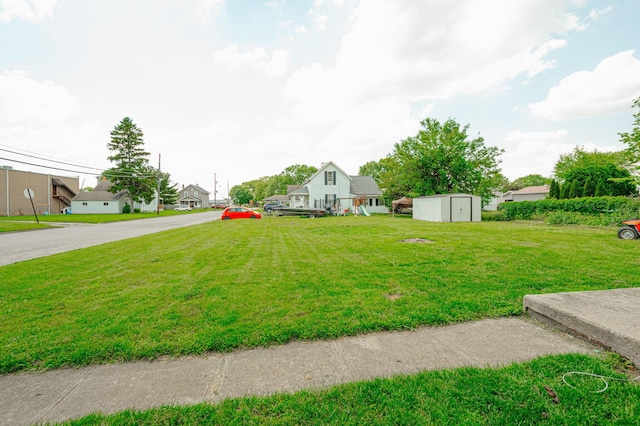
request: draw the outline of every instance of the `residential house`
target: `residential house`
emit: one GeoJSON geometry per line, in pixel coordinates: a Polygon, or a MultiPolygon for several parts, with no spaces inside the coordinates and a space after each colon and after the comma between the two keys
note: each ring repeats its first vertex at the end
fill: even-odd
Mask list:
{"type": "Polygon", "coordinates": [[[210,193],[197,185],[191,184],[179,190],[180,199],[179,197],[178,202],[179,207],[189,207],[193,209],[205,209],[210,207],[209,201],[209,197],[210,193]]]}
{"type": "Polygon", "coordinates": [[[72,198],[79,192],[79,178],[46,174],[15,170],[9,166],[0,166],[0,216],[9,216],[32,215],[34,207],[37,214],[59,214],[70,207],[72,198]],[[33,193],[33,200],[29,199],[25,194],[25,189],[31,189],[33,193]]]}
{"type": "Polygon", "coordinates": [[[543,185],[541,186],[531,186],[523,188],[519,190],[513,191],[508,191],[504,193],[502,197],[502,201],[506,202],[515,201],[532,201],[541,200],[547,198],[549,193],[549,185],[543,185]]]}
{"type": "MultiPolygon", "coordinates": [[[[127,191],[123,190],[116,193],[109,192],[113,183],[103,178],[95,187],[92,191],[81,192],[74,197],[71,201],[71,212],[74,214],[115,214],[122,213],[126,204],[130,201],[127,191]]],[[[133,209],[138,209],[142,212],[156,212],[158,208],[157,202],[158,200],[157,195],[152,202],[148,204],[143,202],[143,203],[134,202],[133,209]]]]}
{"type": "Polygon", "coordinates": [[[388,209],[382,202],[382,192],[371,176],[353,176],[346,173],[331,161],[322,165],[320,169],[301,185],[288,187],[288,195],[291,206],[297,208],[321,208],[332,207],[335,211],[352,210],[359,206],[365,206],[370,213],[388,213],[388,209]]]}

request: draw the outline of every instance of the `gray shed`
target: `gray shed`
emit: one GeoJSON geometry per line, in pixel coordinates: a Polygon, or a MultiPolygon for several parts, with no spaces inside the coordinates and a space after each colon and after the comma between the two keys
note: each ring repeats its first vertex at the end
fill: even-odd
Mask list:
{"type": "Polygon", "coordinates": [[[413,199],[413,219],[436,222],[477,222],[481,221],[481,197],[469,194],[440,194],[442,195],[424,196],[413,199]]]}

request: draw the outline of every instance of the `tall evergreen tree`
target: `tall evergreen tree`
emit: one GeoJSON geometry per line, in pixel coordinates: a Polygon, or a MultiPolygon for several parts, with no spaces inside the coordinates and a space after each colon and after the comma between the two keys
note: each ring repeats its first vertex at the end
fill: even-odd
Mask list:
{"type": "Polygon", "coordinates": [[[582,196],[581,193],[581,189],[582,189],[578,181],[574,180],[571,184],[569,191],[568,198],[578,198],[582,196]]]}
{"type": "Polygon", "coordinates": [[[592,179],[589,177],[587,177],[583,189],[583,196],[586,197],[593,197],[595,193],[595,186],[592,179]]]}
{"type": "Polygon", "coordinates": [[[600,197],[608,195],[606,189],[605,183],[603,178],[600,178],[597,183],[595,189],[594,196],[596,197],[600,197]]]}
{"type": "Polygon", "coordinates": [[[150,166],[148,158],[150,154],[144,150],[143,133],[132,121],[129,117],[124,117],[111,133],[111,140],[106,146],[112,154],[106,158],[115,165],[103,173],[112,183],[110,191],[116,193],[125,189],[129,196],[132,212],[134,202],[151,202],[155,197],[158,181],[158,172],[150,166]]]}
{"type": "Polygon", "coordinates": [[[571,184],[568,182],[564,182],[561,187],[559,199],[565,199],[569,198],[569,189],[571,184]]]}

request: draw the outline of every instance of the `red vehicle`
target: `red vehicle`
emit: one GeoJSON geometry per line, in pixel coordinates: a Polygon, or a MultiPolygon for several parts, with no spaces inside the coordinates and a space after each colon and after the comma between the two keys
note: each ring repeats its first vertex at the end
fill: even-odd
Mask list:
{"type": "Polygon", "coordinates": [[[234,219],[247,218],[258,219],[262,218],[260,213],[244,207],[227,207],[222,214],[221,219],[225,220],[234,219]]]}
{"type": "Polygon", "coordinates": [[[618,230],[618,237],[621,239],[638,239],[640,236],[640,219],[635,219],[622,222],[623,226],[618,230]]]}

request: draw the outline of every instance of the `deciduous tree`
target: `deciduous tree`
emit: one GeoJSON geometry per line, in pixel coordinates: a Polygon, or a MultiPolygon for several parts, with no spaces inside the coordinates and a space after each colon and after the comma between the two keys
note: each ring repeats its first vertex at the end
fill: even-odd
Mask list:
{"type": "Polygon", "coordinates": [[[454,120],[450,119],[443,123],[431,118],[421,121],[422,129],[415,135],[395,144],[393,153],[383,160],[384,170],[381,174],[381,185],[385,190],[387,199],[404,196],[416,196],[451,193],[469,193],[480,195],[485,203],[491,199],[500,185],[499,155],[504,151],[496,147],[486,147],[481,136],[471,139],[467,135],[469,125],[461,126],[454,120]]]}

